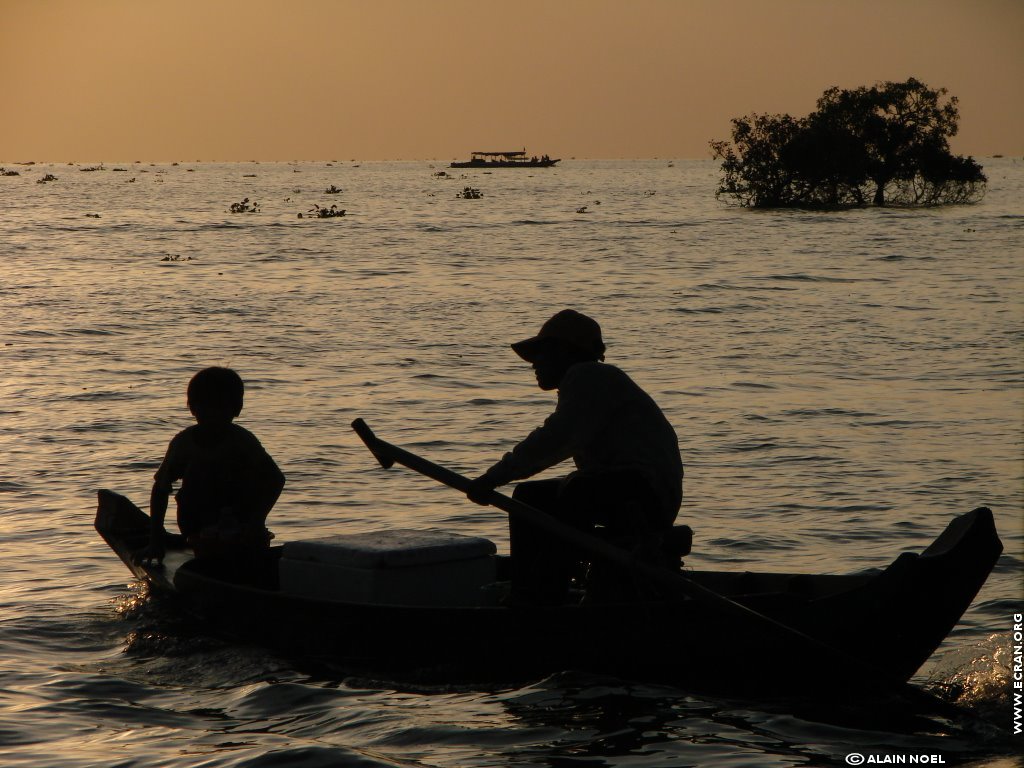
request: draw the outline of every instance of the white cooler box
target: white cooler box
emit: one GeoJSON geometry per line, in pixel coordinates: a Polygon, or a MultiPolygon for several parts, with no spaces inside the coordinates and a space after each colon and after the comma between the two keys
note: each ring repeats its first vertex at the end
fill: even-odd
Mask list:
{"type": "Polygon", "coordinates": [[[487,539],[431,530],[406,530],[398,529],[285,543],[280,564],[281,591],[289,594],[348,602],[401,605],[480,605],[481,587],[495,580],[495,545],[487,539]]]}

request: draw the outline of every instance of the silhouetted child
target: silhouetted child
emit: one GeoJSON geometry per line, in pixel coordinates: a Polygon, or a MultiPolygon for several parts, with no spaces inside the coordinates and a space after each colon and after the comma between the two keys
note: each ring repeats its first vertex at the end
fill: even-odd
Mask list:
{"type": "Polygon", "coordinates": [[[253,433],[233,423],[243,407],[244,385],[236,371],[212,366],[197,373],[188,384],[187,405],[198,423],[180,432],[171,440],[164,459],[156,473],[150,501],[151,527],[150,545],[139,555],[142,560],[161,560],[164,555],[164,523],[169,497],[176,481],[182,481],[176,496],[178,527],[199,559],[219,561],[235,569],[253,566],[265,556],[271,536],[264,525],[267,516],[283,489],[285,477],[253,433]]]}

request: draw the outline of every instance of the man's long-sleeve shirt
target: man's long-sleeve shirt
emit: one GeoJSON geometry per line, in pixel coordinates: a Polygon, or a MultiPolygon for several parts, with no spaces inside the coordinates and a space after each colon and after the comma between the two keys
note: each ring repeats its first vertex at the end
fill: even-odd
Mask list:
{"type": "Polygon", "coordinates": [[[674,518],[681,504],[683,469],[675,431],[653,399],[616,366],[598,362],[583,362],[570,367],[560,384],[556,410],[535,430],[484,474],[495,486],[527,478],[572,457],[578,470],[584,474],[627,470],[638,471],[646,478],[659,498],[664,512],[674,518]]]}

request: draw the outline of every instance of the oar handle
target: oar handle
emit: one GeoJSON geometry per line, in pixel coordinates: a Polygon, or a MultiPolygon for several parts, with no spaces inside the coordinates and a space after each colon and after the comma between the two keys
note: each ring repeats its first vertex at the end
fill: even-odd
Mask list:
{"type": "Polygon", "coordinates": [[[382,450],[378,450],[376,446],[386,447],[386,444],[379,440],[363,419],[358,418],[352,422],[351,426],[383,468],[388,469],[392,467],[395,462],[393,458],[382,450]]]}

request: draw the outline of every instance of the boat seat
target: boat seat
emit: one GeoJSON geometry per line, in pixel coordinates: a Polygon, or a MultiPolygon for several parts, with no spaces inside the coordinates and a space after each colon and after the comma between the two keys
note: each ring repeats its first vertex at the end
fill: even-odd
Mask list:
{"type": "Polygon", "coordinates": [[[665,535],[663,542],[663,548],[669,555],[680,559],[690,554],[692,547],[693,532],[691,527],[686,525],[675,525],[665,535]]]}
{"type": "MultiPolygon", "coordinates": [[[[593,604],[600,603],[627,602],[659,596],[659,590],[643,579],[623,578],[623,571],[616,566],[597,560],[582,563],[583,569],[576,577],[576,582],[584,586],[583,602],[593,604]]],[[[594,529],[596,534],[615,546],[628,552],[635,551],[648,565],[665,568],[676,573],[682,572],[683,557],[691,553],[693,530],[687,525],[676,525],[646,542],[635,536],[617,536],[600,526],[594,529]]]]}
{"type": "MultiPolygon", "coordinates": [[[[675,525],[662,534],[659,548],[665,559],[672,569],[677,570],[681,569],[683,564],[682,559],[692,551],[693,532],[691,527],[686,525],[675,525]]],[[[639,542],[635,536],[626,536],[616,535],[599,525],[595,530],[595,534],[618,547],[627,550],[634,550],[639,542]]]]}

